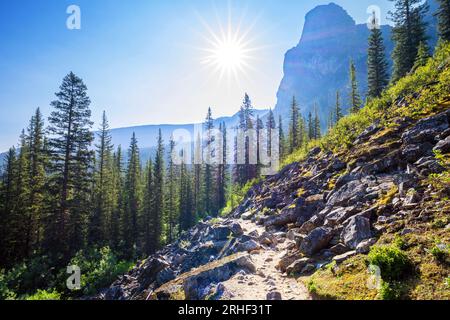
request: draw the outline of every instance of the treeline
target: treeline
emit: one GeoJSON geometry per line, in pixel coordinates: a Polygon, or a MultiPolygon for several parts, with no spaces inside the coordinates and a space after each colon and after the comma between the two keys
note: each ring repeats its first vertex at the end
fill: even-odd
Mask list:
{"type": "MultiPolygon", "coordinates": [[[[260,175],[260,164],[252,162],[252,149],[259,149],[259,140],[250,134],[254,129],[257,137],[265,126],[276,131],[276,124],[272,111],[265,125],[259,117],[255,117],[250,97],[246,94],[239,115],[239,124],[233,130],[243,132],[245,138],[242,163],[235,155],[235,163],[231,165],[227,162],[231,148],[236,155],[239,142],[237,133],[232,143],[228,144],[227,129],[224,122],[216,128],[210,107],[203,125],[203,134],[196,139],[194,156],[199,159],[186,159],[188,152],[176,150],[176,143],[172,138],[166,143],[159,131],[156,155],[146,163],[141,160],[137,136],[133,135],[127,151],[113,145],[107,117],[104,112],[100,127],[95,135],[92,131],[90,104],[86,85],[74,73],[70,73],[63,80],[55,100],[51,103],[53,110],[46,124],[39,108],[34,114],[27,129],[22,132],[19,145],[10,149],[6,157],[0,184],[1,245],[0,252],[0,267],[11,267],[20,262],[39,256],[45,256],[56,266],[63,266],[82,249],[110,247],[121,259],[132,260],[145,257],[178,238],[181,232],[191,228],[199,220],[208,217],[217,217],[225,206],[232,185],[242,186],[260,175]],[[213,129],[218,129],[221,134],[221,142],[217,143],[213,129]],[[175,156],[182,158],[182,163],[175,163],[175,156]]],[[[273,143],[272,136],[268,134],[269,144],[273,143]]]]}

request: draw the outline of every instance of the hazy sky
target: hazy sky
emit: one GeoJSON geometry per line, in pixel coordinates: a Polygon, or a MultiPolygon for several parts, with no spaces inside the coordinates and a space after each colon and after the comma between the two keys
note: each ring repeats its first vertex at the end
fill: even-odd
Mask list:
{"type": "MultiPolygon", "coordinates": [[[[212,106],[215,117],[234,114],[239,108],[244,92],[248,92],[257,108],[269,108],[275,105],[278,86],[282,78],[284,53],[299,42],[306,13],[317,5],[330,2],[317,0],[215,0],[132,0],[0,0],[0,153],[17,142],[20,130],[25,127],[35,108],[40,106],[46,118],[51,110],[49,105],[64,76],[71,70],[84,79],[92,101],[93,121],[100,119],[102,110],[106,110],[112,127],[120,127],[144,124],[179,123],[199,122],[203,119],[208,106],[212,106]],[[220,28],[227,29],[229,24],[233,34],[245,35],[245,48],[250,50],[247,68],[238,73],[238,81],[226,74],[220,80],[220,72],[203,62],[213,44],[208,41],[215,33],[220,39],[220,28]],[[66,26],[67,7],[74,4],[81,8],[81,30],[68,30],[66,26]]],[[[383,19],[392,5],[388,0],[337,0],[359,24],[368,19],[367,8],[371,5],[379,5],[383,19]]]]}

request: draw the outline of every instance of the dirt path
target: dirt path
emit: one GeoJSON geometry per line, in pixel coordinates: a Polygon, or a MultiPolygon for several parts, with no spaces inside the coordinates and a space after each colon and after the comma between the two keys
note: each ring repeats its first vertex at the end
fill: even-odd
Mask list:
{"type": "MultiPolygon", "coordinates": [[[[303,284],[294,279],[280,273],[276,268],[276,266],[286,250],[287,243],[285,242],[272,247],[254,252],[250,255],[258,271],[254,274],[242,273],[236,275],[227,281],[223,283],[228,293],[229,300],[266,300],[269,292],[276,296],[281,295],[281,300],[310,300],[311,298],[303,284]]],[[[265,231],[264,228],[248,221],[238,220],[246,235],[256,230],[260,236],[265,231]]]]}

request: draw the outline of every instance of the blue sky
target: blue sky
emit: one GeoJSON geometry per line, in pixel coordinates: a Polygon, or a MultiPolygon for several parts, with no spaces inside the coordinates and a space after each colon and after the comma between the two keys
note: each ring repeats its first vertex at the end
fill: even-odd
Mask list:
{"type": "MultiPolygon", "coordinates": [[[[297,44],[300,38],[305,14],[317,5],[330,2],[317,0],[215,0],[135,0],[131,1],[113,0],[0,0],[0,152],[16,143],[21,129],[25,127],[35,108],[40,107],[46,117],[51,112],[50,104],[65,74],[72,70],[85,80],[92,101],[93,121],[100,119],[102,111],[106,110],[112,127],[148,124],[199,122],[203,119],[208,106],[213,107],[214,117],[230,115],[237,111],[244,93],[248,92],[257,108],[268,108],[275,105],[278,86],[282,77],[284,53],[297,44]],[[215,34],[220,34],[220,26],[225,27],[229,24],[234,32],[241,25],[239,35],[247,31],[247,48],[255,49],[250,54],[253,58],[247,63],[251,66],[239,74],[239,81],[225,77],[219,80],[219,75],[213,68],[204,65],[205,51],[212,46],[205,38],[211,38],[208,28],[215,34]],[[81,8],[81,30],[66,29],[67,7],[74,4],[81,8]]],[[[392,5],[388,0],[336,0],[359,24],[368,20],[367,8],[374,4],[380,6],[384,18],[392,5]]]]}

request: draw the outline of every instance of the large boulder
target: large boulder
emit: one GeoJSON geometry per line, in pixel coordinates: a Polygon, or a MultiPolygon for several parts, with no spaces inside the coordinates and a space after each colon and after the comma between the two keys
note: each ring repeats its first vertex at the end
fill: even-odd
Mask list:
{"type": "Polygon", "coordinates": [[[450,137],[449,135],[446,139],[439,141],[435,147],[434,148],[435,151],[439,151],[443,153],[449,153],[450,151],[450,137]]]}
{"type": "Polygon", "coordinates": [[[370,223],[370,220],[363,216],[359,215],[349,219],[341,234],[341,238],[344,243],[348,247],[352,249],[356,249],[359,244],[364,240],[371,238],[372,234],[370,223]]]}
{"type": "Polygon", "coordinates": [[[404,143],[408,145],[419,144],[427,142],[434,142],[436,136],[437,136],[442,132],[449,128],[449,121],[447,112],[445,112],[440,114],[420,120],[417,124],[410,129],[404,132],[402,139],[404,143]]]}
{"type": "Polygon", "coordinates": [[[320,227],[315,229],[308,235],[304,238],[299,248],[301,252],[308,256],[311,256],[315,254],[326,247],[332,239],[334,235],[333,229],[324,227],[320,227]]]}

